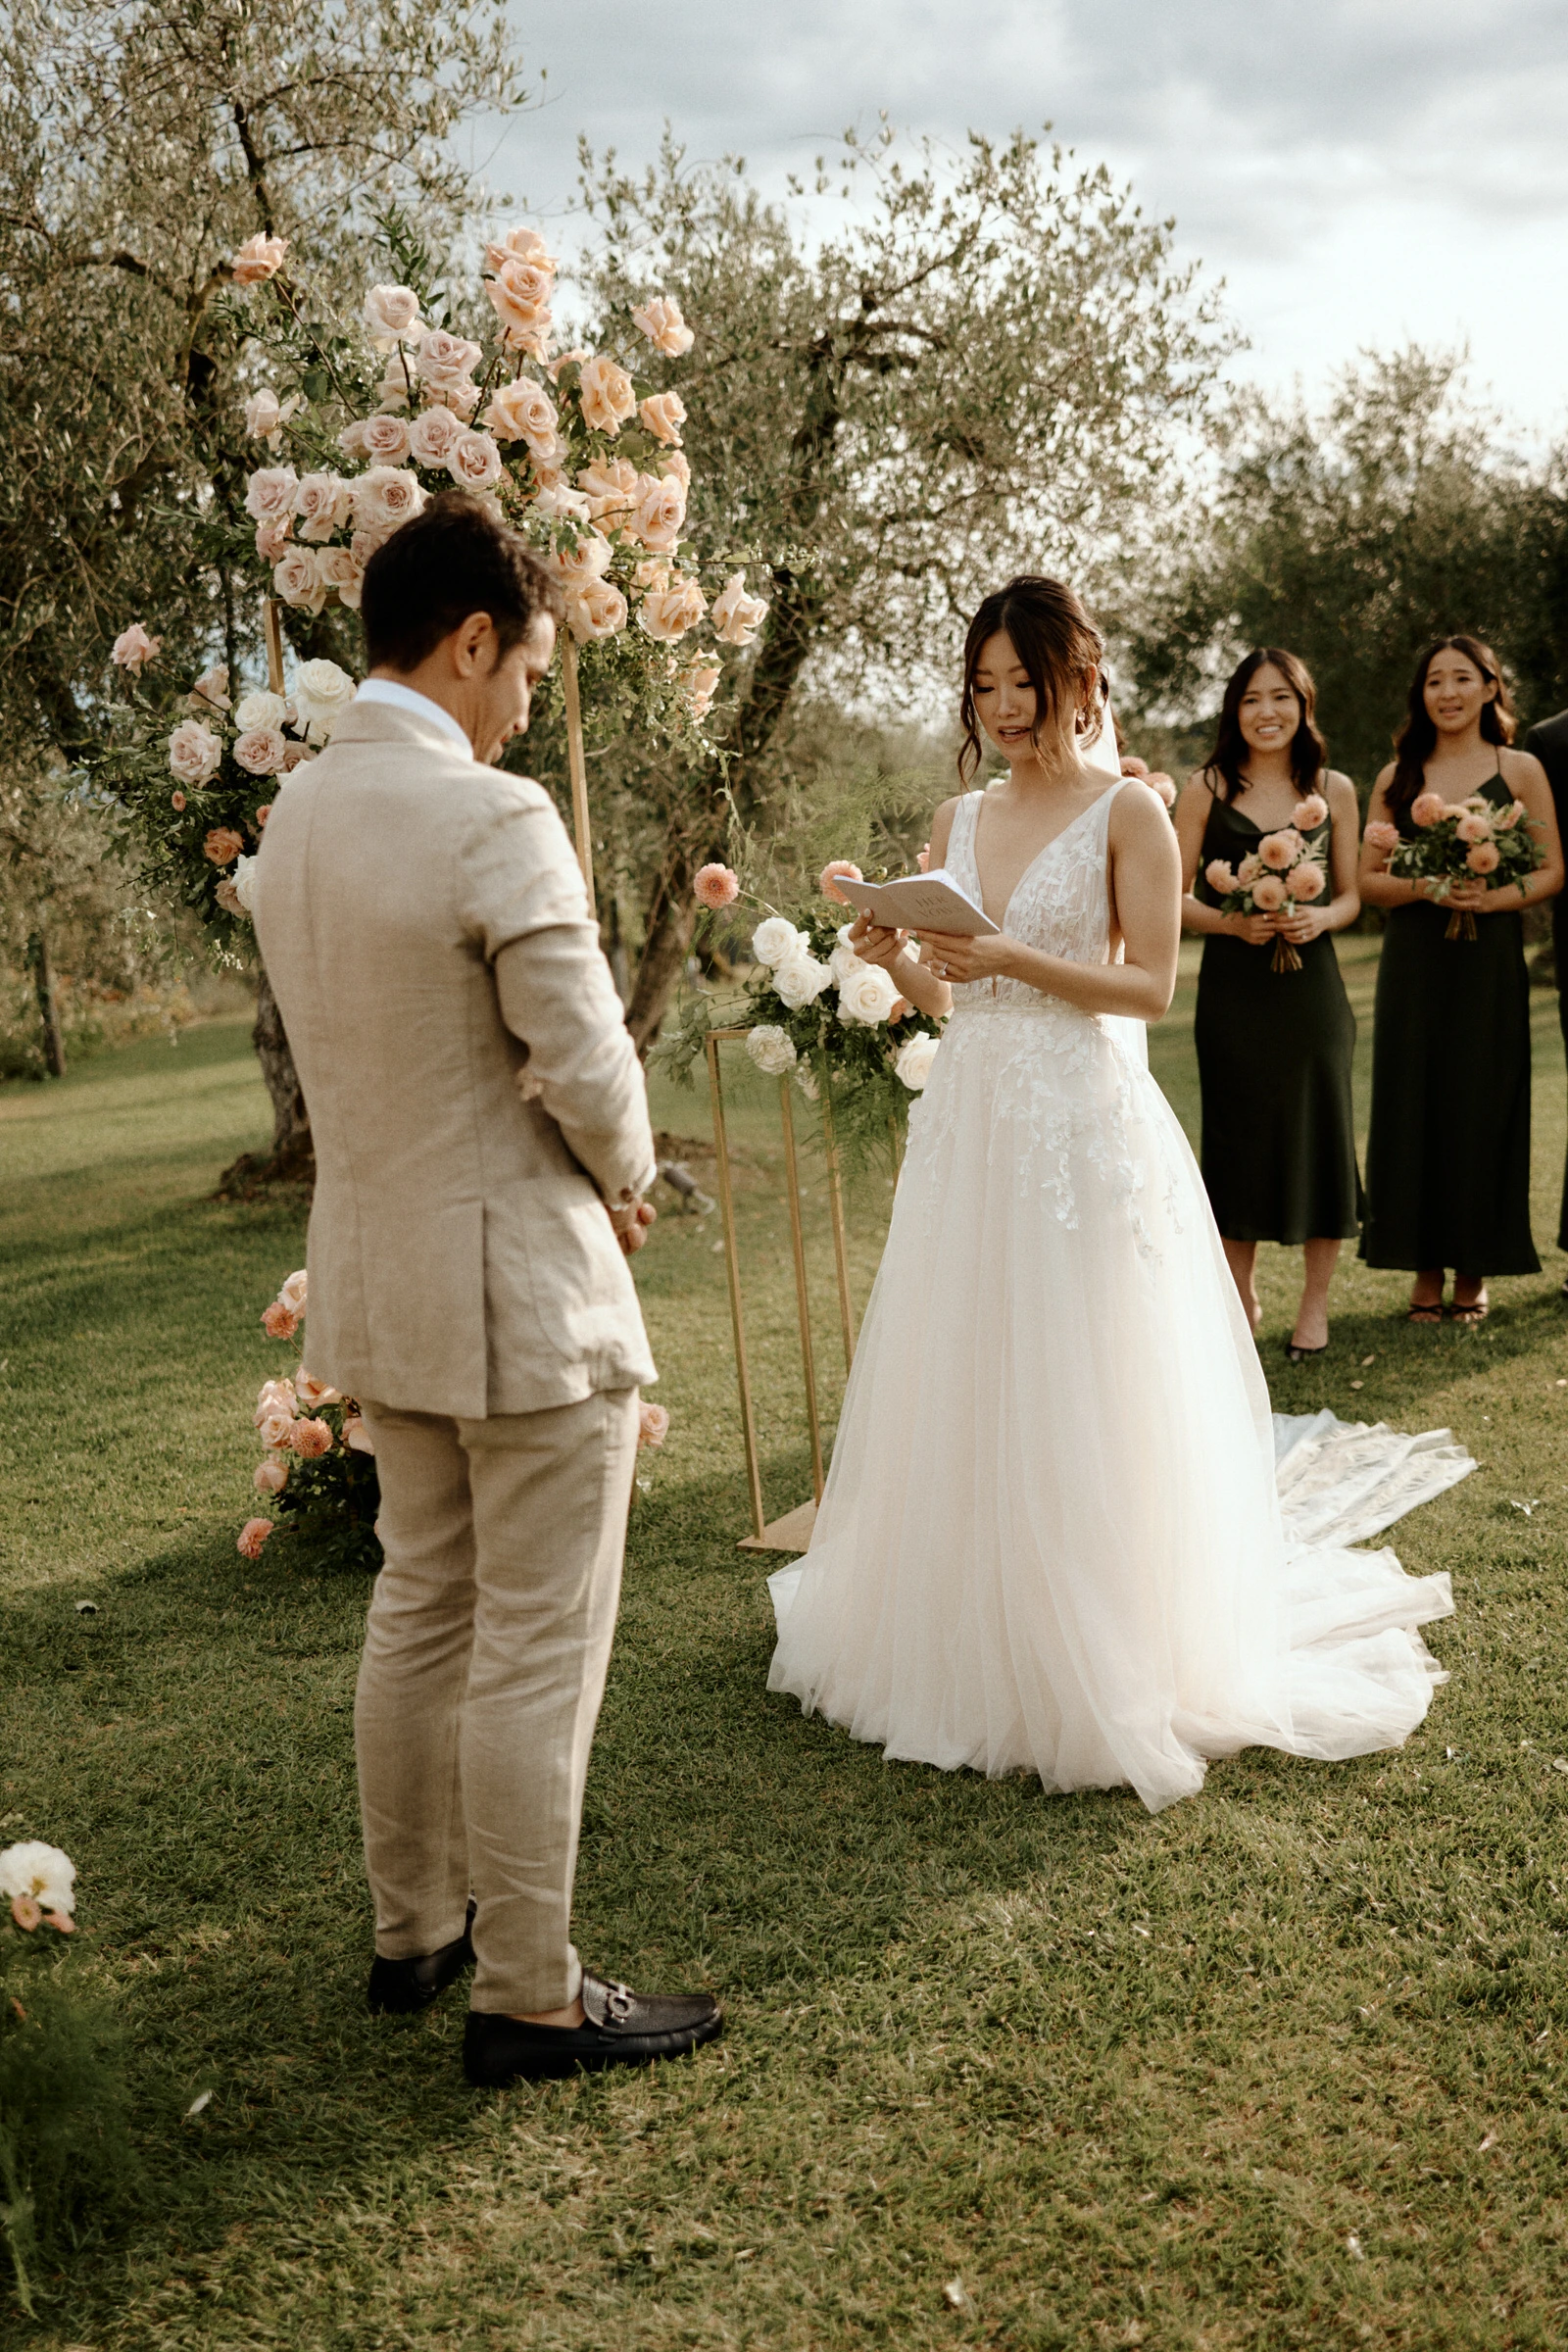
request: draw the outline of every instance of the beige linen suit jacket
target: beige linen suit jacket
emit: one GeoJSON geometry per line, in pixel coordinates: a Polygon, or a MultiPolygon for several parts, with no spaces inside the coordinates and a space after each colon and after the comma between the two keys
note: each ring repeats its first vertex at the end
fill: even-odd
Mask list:
{"type": "Polygon", "coordinates": [[[390,1407],[472,1419],[544,1410],[656,1378],[633,1283],[602,1203],[634,1198],[656,1174],[643,1076],[598,939],[575,857],[549,796],[535,783],[479,764],[421,715],[386,706],[352,706],[324,751],[281,783],[263,836],[253,894],[254,922],[307,1101],[318,1171],[309,1236],[309,1366],[316,1377],[390,1407]]]}

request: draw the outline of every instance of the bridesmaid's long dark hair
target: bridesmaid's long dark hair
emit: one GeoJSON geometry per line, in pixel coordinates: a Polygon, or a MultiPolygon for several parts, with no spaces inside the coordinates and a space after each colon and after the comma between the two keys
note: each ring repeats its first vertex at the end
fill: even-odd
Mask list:
{"type": "Polygon", "coordinates": [[[1019,575],[982,601],[969,626],[964,647],[960,718],[962,736],[957,762],[960,781],[966,788],[984,754],[981,733],[974,707],[974,679],[984,646],[999,631],[1007,634],[1036,695],[1036,715],[1032,735],[1037,747],[1041,731],[1058,706],[1077,704],[1079,733],[1094,736],[1093,717],[1103,705],[1095,695],[1083,702],[1083,680],[1102,663],[1104,641],[1074,591],[1063,583],[1041,575],[1019,575]]]}
{"type": "Polygon", "coordinates": [[[1224,787],[1221,797],[1229,803],[1245,785],[1243,772],[1250,753],[1240,723],[1240,706],[1253,676],[1264,665],[1279,669],[1298,700],[1299,717],[1289,751],[1294,779],[1303,797],[1315,789],[1327,760],[1327,743],[1315,724],[1315,685],[1303,662],[1290,651],[1269,647],[1254,649],[1246,656],[1226,684],[1214,746],[1202,771],[1208,779],[1219,778],[1224,787]]]}
{"type": "Polygon", "coordinates": [[[1406,714],[1395,736],[1396,765],[1387,796],[1390,814],[1396,817],[1409,807],[1424,789],[1424,767],[1436,747],[1437,729],[1424,702],[1429,667],[1439,653],[1452,649],[1473,663],[1486,682],[1496,687],[1495,697],[1482,709],[1479,724],[1483,740],[1498,746],[1512,744],[1516,724],[1508,689],[1493,649],[1471,634],[1461,633],[1443,637],[1429,645],[1419,659],[1408,694],[1406,714]]]}

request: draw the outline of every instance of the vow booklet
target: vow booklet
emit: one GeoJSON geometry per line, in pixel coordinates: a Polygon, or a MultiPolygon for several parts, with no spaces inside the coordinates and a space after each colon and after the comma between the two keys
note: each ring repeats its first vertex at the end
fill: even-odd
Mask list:
{"type": "Polygon", "coordinates": [[[969,937],[995,935],[1000,929],[947,872],[940,869],[899,878],[884,884],[867,883],[837,876],[835,885],[858,911],[882,926],[969,937]]]}

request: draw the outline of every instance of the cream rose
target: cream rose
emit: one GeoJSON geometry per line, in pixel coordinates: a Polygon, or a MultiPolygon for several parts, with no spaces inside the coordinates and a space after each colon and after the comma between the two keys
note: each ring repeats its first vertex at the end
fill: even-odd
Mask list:
{"type": "Polygon", "coordinates": [[[645,429],[656,439],[671,448],[679,448],[680,440],[679,426],[686,420],[687,413],[678,394],[671,391],[644,398],[639,404],[638,413],[645,429]]]}
{"type": "Polygon", "coordinates": [[[554,455],[560,423],[558,408],[542,385],[530,377],[519,376],[496,390],[484,412],[482,421],[499,441],[524,440],[535,457],[554,455]]]}
{"type": "Polygon", "coordinates": [[[809,953],[809,943],[807,935],[783,917],[775,915],[767,918],[755,929],[751,943],[753,956],[760,964],[773,969],[793,956],[804,956],[809,953]]]}
{"type": "Polygon", "coordinates": [[[531,227],[518,225],[508,230],[502,239],[487,246],[485,259],[488,270],[500,270],[509,260],[517,259],[526,262],[553,275],[558,268],[557,259],[550,251],[543,236],[531,227]]]}
{"type": "Polygon", "coordinates": [[[280,727],[287,715],[288,706],[284,697],[263,690],[256,690],[243,697],[236,708],[234,714],[235,725],[243,732],[280,727]]]}
{"type": "Polygon", "coordinates": [[[652,590],[645,596],[638,613],[639,626],[657,642],[674,642],[701,621],[708,607],[696,580],[673,573],[666,587],[652,590]]]}
{"type": "Polygon", "coordinates": [[[746,1050],[754,1064],[766,1076],[782,1076],[797,1064],[798,1057],[797,1050],[784,1028],[773,1024],[762,1024],[748,1032],[746,1050]]]}
{"type": "Polygon", "coordinates": [[[253,917],[253,895],[258,858],[255,855],[239,857],[234,867],[231,888],[240,911],[249,919],[253,917]]]}
{"type": "Polygon", "coordinates": [[[514,345],[537,345],[546,339],[553,322],[550,306],[554,291],[554,270],[520,254],[507,253],[484,281],[485,291],[510,341],[514,345]]]}
{"type": "Polygon", "coordinates": [[[369,287],[365,297],[364,314],[367,329],[374,347],[385,352],[403,341],[416,339],[422,330],[417,294],[411,288],[393,284],[380,284],[369,287]]]}
{"type": "Polygon", "coordinates": [[[276,273],[284,262],[288,240],[258,231],[240,247],[231,264],[232,279],[237,286],[246,287],[265,281],[276,273]]]}
{"type": "Polygon", "coordinates": [[[192,787],[204,786],[218,771],[221,763],[222,748],[220,740],[200,719],[190,718],[177,725],[169,739],[168,753],[170,769],[179,783],[192,787]]]}
{"type": "Polygon", "coordinates": [[[667,357],[680,357],[690,350],[695,339],[693,331],[684,321],[678,302],[668,297],[656,297],[632,311],[633,321],[657,348],[667,357]]]}
{"type": "Polygon", "coordinates": [[[261,468],[249,477],[244,504],[247,512],[257,522],[274,522],[293,514],[295,498],[300,479],[292,466],[261,468]]]}
{"type": "Polygon", "coordinates": [[[318,612],[324,609],[326,591],[319,576],[314,552],[304,548],[290,548],[285,551],[273,569],[273,591],[280,601],[298,609],[318,612]]]}
{"type": "Polygon", "coordinates": [[[541,486],[532,502],[534,511],[547,519],[587,521],[591,514],[590,502],[584,494],[557,481],[541,486]]]}
{"type": "Polygon", "coordinates": [[[289,514],[275,519],[258,523],[255,535],[255,545],[258,556],[264,563],[276,564],[292,540],[293,516],[289,514]]]}
{"type": "Polygon", "coordinates": [[[245,431],[251,437],[262,438],[276,448],[281,429],[301,405],[298,395],[291,396],[286,402],[280,403],[274,391],[265,386],[244,403],[245,431]]]}
{"type": "Polygon", "coordinates": [[[280,1287],[277,1297],[279,1301],[291,1312],[301,1316],[306,1310],[309,1291],[308,1268],[302,1268],[291,1272],[280,1287]]]}
{"type": "Polygon", "coordinates": [[[642,475],[625,460],[601,460],[578,472],[578,487],[587,498],[595,519],[613,524],[635,511],[642,475]]]}
{"type": "Polygon", "coordinates": [[[448,454],[446,462],[448,471],[459,485],[475,493],[481,493],[491,488],[501,477],[503,466],[500,451],[496,442],[488,433],[466,428],[461,432],[448,454]]]}
{"type": "Polygon", "coordinates": [[[318,1380],[302,1366],[295,1379],[296,1395],[301,1405],[309,1412],[316,1413],[321,1406],[342,1402],[342,1393],[326,1383],[318,1380]]]}
{"type": "Polygon", "coordinates": [[[411,428],[406,417],[392,413],[381,412],[363,420],[359,429],[363,437],[362,455],[375,465],[402,466],[410,456],[411,428]]]}
{"type": "Polygon", "coordinates": [[[607,355],[599,355],[584,364],[579,374],[578,397],[584,419],[590,429],[600,431],[612,438],[618,433],[621,424],[636,414],[637,404],[631,377],[607,355]]]}
{"type": "Polygon", "coordinates": [[[409,453],[417,464],[432,468],[444,467],[453,449],[465,429],[459,419],[449,408],[437,405],[428,409],[417,417],[409,434],[409,453]]]}
{"type": "Polygon", "coordinates": [[[928,1082],[941,1041],[928,1033],[920,1032],[908,1039],[899,1050],[894,1064],[896,1074],[910,1092],[922,1091],[928,1082]]]}
{"type": "Polygon", "coordinates": [[[613,552],[608,540],[599,531],[588,531],[574,545],[555,550],[549,560],[567,585],[579,586],[591,579],[603,579],[610,571],[613,552]]]}
{"type": "Polygon", "coordinates": [[[886,1023],[899,1000],[898,991],[887,971],[880,965],[866,963],[838,983],[839,1017],[846,1022],[873,1026],[886,1023]]]}
{"type": "Polygon", "coordinates": [[[692,468],[683,451],[675,450],[664,456],[660,462],[660,470],[664,476],[678,480],[689,494],[692,478],[692,468]]]}
{"type": "Polygon", "coordinates": [[[586,578],[579,584],[568,586],[566,594],[566,618],[574,639],[579,643],[598,642],[617,634],[626,627],[629,608],[621,591],[609,581],[597,578],[586,578]]]}
{"type": "Polygon", "coordinates": [[[767,602],[746,594],[745,573],[738,571],[730,576],[720,594],[713,602],[711,619],[715,633],[722,642],[741,648],[751,644],[768,610],[767,602]]]}
{"type": "Polygon", "coordinates": [[[301,477],[295,494],[294,511],[298,520],[298,536],[305,541],[318,543],[325,540],[347,520],[352,510],[352,495],[348,484],[337,474],[326,472],[313,472],[301,477]]]}
{"type": "Polygon", "coordinates": [[[640,477],[638,502],[625,526],[629,533],[654,554],[672,554],[678,543],[686,514],[686,495],[680,484],[673,480],[644,475],[640,477]]]}
{"type": "Polygon", "coordinates": [[[419,338],[416,363],[416,373],[424,384],[442,392],[475,390],[467,381],[483,354],[478,343],[437,328],[425,330],[419,338]]]}
{"type": "Polygon", "coordinates": [[[355,522],[362,528],[388,534],[422,511],[426,498],[422,488],[412,470],[376,466],[351,483],[355,522]]]}
{"type": "Polygon", "coordinates": [[[832,975],[827,964],[816,959],[807,952],[792,956],[774,968],[772,985],[780,999],[792,1011],[815,1001],[832,982],[832,975]]]}
{"type": "Polygon", "coordinates": [[[153,661],[161,650],[162,640],[149,635],[140,623],[133,623],[119,635],[114,642],[110,657],[113,663],[134,673],[153,661]]]}
{"type": "Polygon", "coordinates": [[[841,929],[839,940],[828,960],[834,983],[841,985],[858,971],[866,968],[864,961],[851,945],[841,929]]]}
{"type": "Polygon", "coordinates": [[[334,662],[318,658],[301,664],[296,674],[294,700],[300,722],[310,730],[313,740],[324,740],[353,702],[357,691],[356,682],[334,662]]]}
{"type": "Polygon", "coordinates": [[[716,663],[699,657],[688,663],[681,673],[680,682],[681,697],[694,720],[700,723],[709,713],[722,674],[716,663]]]}
{"type": "Polygon", "coordinates": [[[283,771],[287,746],[281,731],[275,727],[246,729],[237,736],[232,748],[235,761],[249,773],[259,776],[273,776],[283,771]]]}
{"type": "Polygon", "coordinates": [[[339,547],[319,549],[316,558],[318,579],[328,592],[336,592],[343,607],[354,612],[360,609],[365,569],[351,548],[339,547]]]}

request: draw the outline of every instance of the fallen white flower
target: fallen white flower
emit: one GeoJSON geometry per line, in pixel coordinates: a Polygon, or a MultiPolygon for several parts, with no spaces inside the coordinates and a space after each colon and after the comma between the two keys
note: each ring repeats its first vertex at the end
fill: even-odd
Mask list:
{"type": "Polygon", "coordinates": [[[75,1866],[62,1850],[39,1840],[25,1840],[0,1850],[0,1896],[10,1899],[28,1896],[46,1909],[73,1914],[75,1866]]]}

